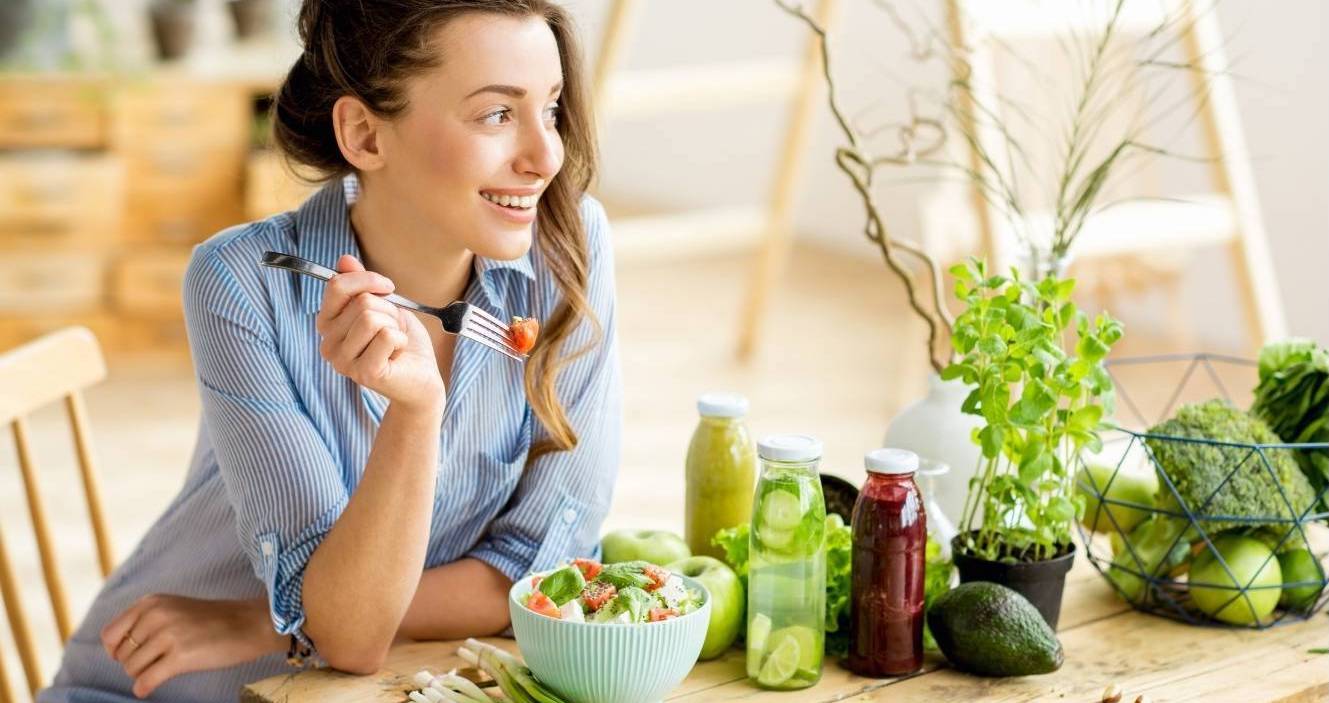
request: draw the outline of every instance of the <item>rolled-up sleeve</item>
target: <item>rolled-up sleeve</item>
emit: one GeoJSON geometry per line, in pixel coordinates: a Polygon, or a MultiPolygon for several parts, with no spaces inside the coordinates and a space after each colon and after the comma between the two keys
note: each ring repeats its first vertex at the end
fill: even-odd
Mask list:
{"type": "MultiPolygon", "coordinates": [[[[485,561],[515,581],[530,572],[549,568],[569,558],[584,556],[598,557],[600,527],[608,511],[619,466],[622,422],[622,381],[616,341],[614,264],[607,220],[602,206],[588,197],[582,207],[590,256],[587,299],[599,322],[600,337],[589,320],[583,320],[563,350],[577,350],[592,342],[594,347],[563,370],[555,385],[578,441],[572,449],[544,454],[526,466],[510,505],[490,525],[484,536],[467,555],[485,561]]],[[[547,436],[539,427],[532,433],[535,442],[547,436]]]]}
{"type": "Polygon", "coordinates": [[[196,249],[183,282],[186,324],[202,401],[203,424],[235,515],[239,539],[256,575],[267,589],[273,625],[278,633],[297,636],[306,646],[314,646],[303,631],[305,616],[301,593],[306,564],[347,504],[349,495],[337,463],[300,402],[276,347],[272,322],[259,314],[255,290],[247,290],[227,264],[205,245],[196,249]]]}

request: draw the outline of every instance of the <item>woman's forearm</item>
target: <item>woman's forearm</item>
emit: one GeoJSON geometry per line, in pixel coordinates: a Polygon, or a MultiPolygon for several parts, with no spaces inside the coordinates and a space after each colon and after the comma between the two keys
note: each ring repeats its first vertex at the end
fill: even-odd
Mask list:
{"type": "Polygon", "coordinates": [[[447,640],[502,633],[509,625],[507,596],[511,583],[505,575],[485,562],[471,558],[464,558],[457,561],[426,570],[419,580],[419,586],[400,626],[399,635],[414,640],[447,640]]]}
{"type": "Polygon", "coordinates": [[[304,576],[302,592],[306,616],[305,631],[314,642],[321,656],[333,667],[354,673],[372,673],[380,666],[421,581],[428,540],[438,462],[439,434],[443,409],[441,400],[437,407],[408,407],[391,404],[385,412],[361,481],[335,525],[311,557],[304,576]]]}

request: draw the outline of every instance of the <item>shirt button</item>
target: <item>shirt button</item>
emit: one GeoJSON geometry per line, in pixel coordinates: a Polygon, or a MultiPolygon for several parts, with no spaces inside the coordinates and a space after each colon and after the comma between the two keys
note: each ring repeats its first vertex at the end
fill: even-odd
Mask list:
{"type": "Polygon", "coordinates": [[[572,509],[567,509],[563,512],[562,517],[563,521],[567,524],[572,524],[577,518],[577,512],[572,509]]]}
{"type": "Polygon", "coordinates": [[[261,546],[262,552],[264,556],[272,556],[274,552],[273,544],[269,541],[262,541],[261,546]]]}

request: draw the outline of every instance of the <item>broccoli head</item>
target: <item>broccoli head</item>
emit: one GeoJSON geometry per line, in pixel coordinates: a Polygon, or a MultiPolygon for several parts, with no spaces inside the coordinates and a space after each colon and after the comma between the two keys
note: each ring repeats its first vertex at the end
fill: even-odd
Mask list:
{"type": "MultiPolygon", "coordinates": [[[[1203,528],[1211,533],[1234,527],[1248,527],[1250,523],[1235,522],[1231,518],[1278,520],[1295,519],[1305,513],[1315,499],[1313,490],[1289,449],[1261,449],[1269,467],[1251,447],[1210,444],[1186,439],[1253,444],[1277,444],[1282,441],[1263,422],[1222,400],[1211,401],[1183,406],[1174,417],[1151,428],[1149,434],[1182,439],[1148,438],[1146,443],[1158,464],[1175,486],[1178,494],[1203,528]],[[1197,519],[1203,516],[1228,519],[1197,519]]],[[[1165,482],[1161,482],[1156,503],[1161,509],[1182,512],[1174,495],[1165,482]]]]}

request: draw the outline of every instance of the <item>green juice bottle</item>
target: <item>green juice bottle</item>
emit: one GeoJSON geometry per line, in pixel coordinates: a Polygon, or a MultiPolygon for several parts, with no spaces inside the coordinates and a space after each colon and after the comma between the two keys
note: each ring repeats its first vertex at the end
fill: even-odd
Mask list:
{"type": "Polygon", "coordinates": [[[690,442],[686,463],[685,537],[692,554],[724,558],[723,550],[711,544],[712,537],[720,530],[748,523],[751,518],[752,496],[757,464],[754,444],[744,421],[749,402],[741,395],[725,393],[702,394],[697,403],[700,420],[690,442]]]}
{"type": "Polygon", "coordinates": [[[822,442],[806,435],[774,435],[758,443],[761,471],[753,503],[749,569],[746,674],[760,687],[778,690],[802,689],[818,683],[822,672],[825,625],[826,557],[824,548],[825,530],[825,509],[818,468],[822,453],[822,442]]]}

